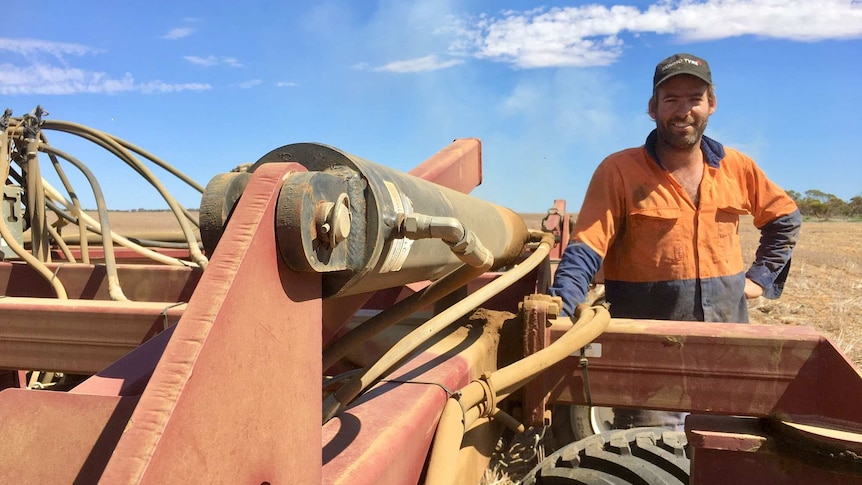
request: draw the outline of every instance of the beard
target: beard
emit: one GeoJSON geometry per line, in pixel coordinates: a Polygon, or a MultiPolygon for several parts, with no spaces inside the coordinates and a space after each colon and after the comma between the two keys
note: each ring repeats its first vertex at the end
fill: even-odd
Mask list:
{"type": "Polygon", "coordinates": [[[663,142],[671,148],[679,150],[690,150],[699,146],[703,134],[707,126],[708,118],[696,119],[690,126],[694,129],[690,132],[681,134],[671,125],[675,122],[680,120],[671,120],[666,123],[657,123],[657,133],[659,140],[663,142]]]}

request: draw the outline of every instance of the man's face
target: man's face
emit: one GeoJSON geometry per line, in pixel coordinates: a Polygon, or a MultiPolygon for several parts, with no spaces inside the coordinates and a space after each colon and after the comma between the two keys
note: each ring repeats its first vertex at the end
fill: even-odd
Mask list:
{"type": "Polygon", "coordinates": [[[691,149],[699,145],[702,136],[706,128],[709,116],[714,113],[716,105],[715,98],[710,99],[708,92],[708,85],[702,80],[696,77],[688,75],[677,75],[660,84],[654,98],[650,103],[649,114],[655,119],[659,140],[675,149],[691,149]]]}

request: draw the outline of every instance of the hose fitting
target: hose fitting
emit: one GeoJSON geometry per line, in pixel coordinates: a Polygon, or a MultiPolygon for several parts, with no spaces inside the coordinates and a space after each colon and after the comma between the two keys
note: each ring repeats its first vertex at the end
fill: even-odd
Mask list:
{"type": "Polygon", "coordinates": [[[471,266],[478,267],[493,264],[493,256],[481,243],[477,235],[472,231],[466,228],[458,219],[450,217],[437,217],[414,213],[407,215],[399,215],[398,233],[400,236],[412,239],[439,239],[446,243],[457,257],[463,262],[471,266]]]}

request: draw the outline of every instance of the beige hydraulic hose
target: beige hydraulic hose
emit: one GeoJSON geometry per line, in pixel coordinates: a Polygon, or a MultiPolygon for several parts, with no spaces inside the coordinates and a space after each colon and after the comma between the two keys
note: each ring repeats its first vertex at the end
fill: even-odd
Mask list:
{"type": "Polygon", "coordinates": [[[49,234],[60,249],[67,261],[72,263],[76,263],[74,256],[66,243],[57,231],[53,226],[49,224],[46,228],[49,234]]]}
{"type": "MultiPolygon", "coordinates": [[[[119,279],[113,245],[113,241],[110,235],[110,222],[101,187],[92,172],[83,164],[73,157],[48,145],[44,145],[39,148],[44,152],[64,158],[77,167],[82,173],[90,184],[97,204],[97,209],[105,231],[102,235],[102,243],[104,250],[106,273],[109,294],[114,301],[128,301],[122,290],[119,279]]],[[[39,192],[42,200],[41,206],[44,211],[45,190],[40,182],[39,192]]]]}
{"type": "MultiPolygon", "coordinates": [[[[81,207],[77,192],[73,187],[56,155],[48,153],[49,159],[54,167],[55,172],[59,178],[70,198],[74,206],[81,213],[81,207]]],[[[86,240],[86,226],[82,221],[78,220],[76,225],[78,229],[78,234],[83,241],[80,243],[80,247],[82,258],[82,262],[86,264],[90,264],[89,251],[89,241],[86,240]]],[[[40,131],[40,138],[43,144],[49,145],[47,137],[43,131],[40,131]]],[[[55,214],[60,218],[64,215],[52,207],[55,214]]],[[[55,238],[58,244],[65,245],[57,238],[55,238]]],[[[72,261],[68,254],[66,254],[67,260],[72,261]]]]}
{"type": "Polygon", "coordinates": [[[396,324],[423,307],[433,304],[479,276],[488,270],[488,266],[473,267],[465,264],[446,275],[436,280],[425,288],[399,301],[392,306],[370,318],[333,342],[323,352],[323,371],[327,370],[334,364],[361,344],[382,331],[396,324]]]}
{"type": "Polygon", "coordinates": [[[458,392],[459,397],[451,397],[444,406],[434,439],[426,477],[426,485],[449,484],[457,469],[458,455],[464,432],[476,420],[483,416],[492,415],[498,401],[503,399],[553,365],[559,362],[597,338],[605,329],[610,321],[610,314],[605,307],[581,305],[578,309],[578,318],[572,328],[551,345],[482,379],[473,381],[458,392]]]}
{"type": "Polygon", "coordinates": [[[464,265],[439,279],[424,289],[400,301],[385,311],[381,312],[332,343],[323,353],[323,369],[326,370],[363,342],[407,317],[419,309],[432,304],[484,273],[493,265],[493,258],[472,230],[468,230],[459,219],[448,217],[434,217],[415,213],[401,216],[399,231],[401,236],[413,239],[439,239],[447,244],[464,265]]]}
{"type": "MultiPolygon", "coordinates": [[[[34,256],[18,243],[6,224],[6,218],[0,217],[0,235],[12,251],[35,269],[52,287],[58,299],[67,299],[67,293],[64,286],[46,266],[44,263],[34,256]]],[[[10,169],[10,162],[8,152],[11,148],[11,144],[8,140],[8,132],[4,131],[0,136],[0,176],[4,181],[8,177],[10,169]]]]}
{"type": "Polygon", "coordinates": [[[29,224],[31,235],[31,251],[34,257],[41,261],[50,261],[48,233],[45,229],[46,223],[46,218],[44,202],[44,193],[42,189],[42,178],[38,159],[39,139],[29,137],[24,139],[25,151],[24,161],[21,163],[22,175],[25,175],[27,204],[29,211],[29,224]]]}
{"type": "Polygon", "coordinates": [[[83,262],[89,264],[88,229],[101,234],[109,294],[113,300],[125,300],[117,273],[117,264],[112,243],[120,244],[156,261],[172,265],[205,267],[207,260],[201,251],[190,224],[199,227],[199,222],[184,208],[180,206],[159,181],[131,152],[137,153],[186,182],[199,192],[203,192],[203,187],[147,152],[114,136],[77,124],[59,121],[43,120],[44,111],[38,106],[31,114],[23,117],[12,117],[9,109],[2,117],[3,128],[0,134],[0,174],[5,181],[11,178],[23,188],[28,217],[30,250],[15,240],[5,221],[0,221],[0,235],[17,255],[31,266],[52,285],[58,298],[67,298],[66,292],[57,276],[45,267],[44,262],[51,260],[50,241],[54,239],[68,261],[74,262],[74,257],[56,229],[48,224],[45,216],[46,209],[54,212],[59,217],[76,223],[83,262]],[[171,258],[114,234],[110,229],[110,223],[101,189],[92,173],[81,162],[49,145],[45,134],[46,130],[63,131],[95,143],[119,158],[154,186],[166,201],[177,218],[187,243],[192,262],[171,258]],[[83,173],[93,190],[100,221],[96,222],[82,211],[77,195],[59,162],[59,157],[74,165],[83,173]],[[56,172],[72,201],[67,201],[42,178],[38,157],[40,151],[48,155],[56,172]],[[20,175],[12,167],[13,162],[20,166],[20,175]],[[66,212],[58,206],[65,206],[66,212]]]}
{"type": "Polygon", "coordinates": [[[200,250],[188,219],[178,203],[151,171],[120,145],[114,137],[78,124],[60,121],[45,121],[44,128],[70,133],[92,141],[108,149],[119,156],[122,160],[147,179],[150,184],[158,191],[170,208],[177,216],[177,220],[189,244],[189,253],[193,260],[202,268],[206,267],[208,260],[200,250]]]}
{"type": "MultiPolygon", "coordinates": [[[[112,232],[111,237],[114,242],[131,249],[153,260],[167,265],[178,266],[195,266],[194,263],[189,262],[167,256],[139,245],[122,236],[112,232]]],[[[81,220],[92,227],[101,234],[102,232],[102,227],[100,223],[87,214],[78,210],[72,203],[68,201],[52,186],[44,181],[45,192],[49,199],[64,206],[70,212],[71,216],[74,220],[81,220]]]]}
{"type": "Polygon", "coordinates": [[[364,373],[351,379],[333,394],[327,397],[323,404],[323,422],[326,422],[344,409],[351,401],[392,367],[435,335],[458,319],[519,280],[537,266],[547,257],[554,242],[554,236],[548,233],[532,232],[532,235],[541,238],[539,245],[532,254],[516,267],[508,271],[459,302],[432,318],[403,338],[364,373]]]}

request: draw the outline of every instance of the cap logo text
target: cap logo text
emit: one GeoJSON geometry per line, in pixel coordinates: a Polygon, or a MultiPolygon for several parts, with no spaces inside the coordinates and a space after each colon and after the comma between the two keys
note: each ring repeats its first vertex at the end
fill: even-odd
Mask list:
{"type": "Polygon", "coordinates": [[[698,61],[686,58],[681,58],[662,67],[662,72],[667,70],[681,63],[687,63],[691,64],[695,66],[700,66],[701,63],[698,61]]]}

